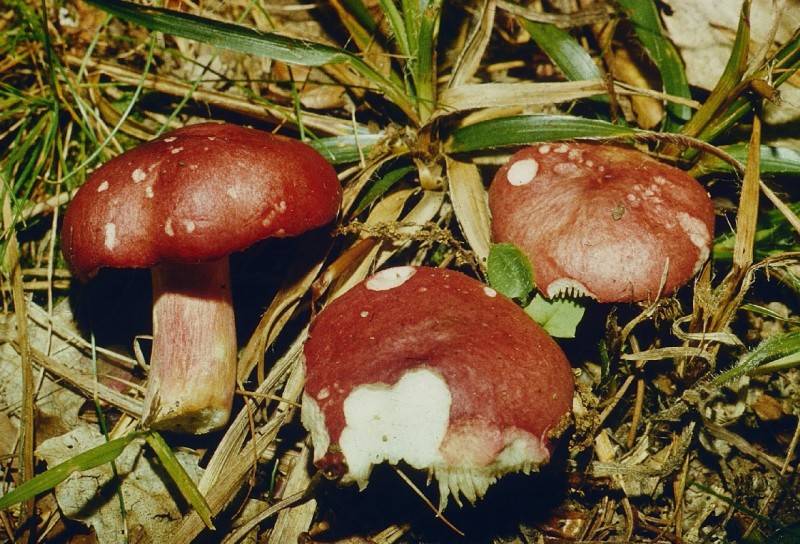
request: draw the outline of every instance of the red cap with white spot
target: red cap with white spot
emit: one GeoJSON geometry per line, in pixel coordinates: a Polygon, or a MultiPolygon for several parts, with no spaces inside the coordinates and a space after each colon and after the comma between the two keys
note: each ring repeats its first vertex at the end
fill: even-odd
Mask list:
{"type": "Polygon", "coordinates": [[[195,433],[213,431],[228,422],[236,379],[236,333],[230,290],[228,255],[267,237],[293,236],[328,223],[337,215],[342,191],[335,170],[315,150],[300,142],[257,130],[226,124],[200,124],[177,130],[116,157],[95,171],[77,193],[66,213],[62,231],[62,250],[74,273],[83,280],[92,276],[102,267],[151,267],[153,286],[153,343],[143,417],[149,426],[195,433]]]}
{"type": "Polygon", "coordinates": [[[328,223],[337,213],[341,197],[341,188],[333,168],[316,151],[299,141],[236,125],[206,123],[175,130],[154,141],[142,145],[110,161],[95,171],[77,193],[65,215],[62,233],[63,252],[73,271],[82,278],[92,277],[101,267],[148,268],[160,262],[190,263],[221,258],[267,237],[293,236],[328,223]]]}
{"type": "Polygon", "coordinates": [[[330,476],[366,485],[372,466],[385,460],[395,464],[401,459],[415,468],[430,470],[438,479],[443,505],[450,493],[458,500],[461,493],[473,502],[503,473],[532,470],[549,459],[551,448],[549,437],[562,431],[572,404],[574,382],[570,365],[558,345],[512,301],[459,272],[433,268],[397,267],[379,272],[329,304],[314,320],[305,348],[307,379],[303,402],[302,421],[313,437],[315,463],[330,476]]]}
{"type": "Polygon", "coordinates": [[[528,147],[519,151],[497,172],[489,191],[493,237],[496,242],[512,242],[531,258],[537,284],[543,293],[551,297],[563,293],[588,295],[602,302],[626,302],[652,300],[659,294],[668,295],[687,282],[708,258],[713,235],[714,213],[709,195],[697,181],[681,170],[659,162],[638,151],[614,146],[577,143],[555,143],[528,147]]]}

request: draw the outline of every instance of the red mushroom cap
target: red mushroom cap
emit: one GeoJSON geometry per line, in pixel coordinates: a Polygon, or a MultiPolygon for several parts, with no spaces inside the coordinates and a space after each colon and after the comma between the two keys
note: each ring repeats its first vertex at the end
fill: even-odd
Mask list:
{"type": "Polygon", "coordinates": [[[193,263],[221,258],[267,237],[293,236],[328,223],[335,217],[341,201],[341,188],[333,167],[314,150],[301,142],[253,129],[227,124],[206,123],[179,129],[129,151],[98,168],[77,193],[66,213],[62,233],[64,255],[77,275],[83,278],[92,277],[100,267],[150,267],[161,262],[193,263]]]}
{"type": "Polygon", "coordinates": [[[560,431],[571,407],[574,383],[570,365],[558,345],[514,303],[481,283],[458,272],[431,268],[398,267],[381,271],[334,301],[315,318],[305,348],[307,379],[303,402],[303,423],[312,431],[317,465],[328,472],[365,485],[372,465],[387,459],[394,464],[402,459],[416,468],[431,470],[437,476],[444,501],[450,491],[458,501],[459,492],[474,501],[498,476],[513,471],[527,471],[548,460],[550,454],[549,433],[560,431]]]}
{"type": "Polygon", "coordinates": [[[494,241],[514,243],[531,258],[538,287],[549,296],[571,291],[590,296],[601,302],[628,302],[654,299],[658,295],[664,271],[668,270],[662,294],[670,294],[689,280],[708,258],[713,235],[713,205],[706,191],[697,181],[679,169],[663,164],[636,150],[604,145],[563,143],[534,146],[520,150],[497,172],[489,191],[494,241]]]}

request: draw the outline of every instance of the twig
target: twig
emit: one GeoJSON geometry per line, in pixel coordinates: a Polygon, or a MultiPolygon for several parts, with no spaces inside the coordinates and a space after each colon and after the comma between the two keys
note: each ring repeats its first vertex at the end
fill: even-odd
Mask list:
{"type": "Polygon", "coordinates": [[[424,503],[434,514],[436,519],[438,519],[451,530],[463,538],[466,534],[463,532],[450,522],[443,514],[407,476],[396,466],[392,465],[392,467],[399,476],[421,499],[424,503]]]}

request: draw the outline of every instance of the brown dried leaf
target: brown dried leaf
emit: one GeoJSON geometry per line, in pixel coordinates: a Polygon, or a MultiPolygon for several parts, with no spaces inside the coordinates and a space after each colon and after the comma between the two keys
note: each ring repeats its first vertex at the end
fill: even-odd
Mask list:
{"type": "Polygon", "coordinates": [[[488,196],[479,173],[478,169],[475,165],[461,162],[447,158],[447,171],[450,197],[457,220],[470,246],[481,262],[485,262],[488,257],[491,245],[491,218],[488,203],[488,196]]]}

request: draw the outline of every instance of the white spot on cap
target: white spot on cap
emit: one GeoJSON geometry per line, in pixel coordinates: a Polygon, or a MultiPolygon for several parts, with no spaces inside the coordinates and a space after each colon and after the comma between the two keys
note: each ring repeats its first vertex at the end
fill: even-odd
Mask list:
{"type": "Polygon", "coordinates": [[[573,163],[566,162],[555,165],[553,168],[554,173],[564,176],[568,175],[572,175],[577,174],[579,170],[578,166],[573,163]]]}
{"type": "Polygon", "coordinates": [[[557,147],[553,150],[557,153],[566,153],[569,149],[568,145],[564,144],[562,144],[557,147]]]}
{"type": "Polygon", "coordinates": [[[173,154],[176,154],[182,151],[183,149],[183,147],[177,147],[171,150],[172,155],[173,154]]]}
{"type": "Polygon", "coordinates": [[[133,171],[131,176],[134,183],[139,183],[145,179],[146,178],[146,174],[142,169],[138,168],[133,171]]]}
{"type": "Polygon", "coordinates": [[[217,138],[213,136],[207,136],[208,140],[213,141],[217,138]]]}
{"type": "Polygon", "coordinates": [[[571,149],[568,154],[568,158],[571,160],[579,160],[582,158],[582,154],[580,150],[576,149],[571,149]]]}
{"type": "Polygon", "coordinates": [[[361,311],[360,313],[360,317],[365,318],[369,316],[369,312],[367,311],[361,311]]]}
{"type": "Polygon", "coordinates": [[[177,138],[173,136],[174,137],[168,137],[163,140],[168,143],[175,141],[177,138]]]}
{"type": "Polygon", "coordinates": [[[690,240],[698,249],[707,251],[711,240],[710,234],[705,224],[700,220],[684,212],[677,213],[678,222],[690,240]]]}
{"type": "Polygon", "coordinates": [[[172,226],[172,222],[171,218],[168,218],[165,223],[164,230],[167,235],[171,237],[175,234],[172,226]]]}
{"type": "Polygon", "coordinates": [[[538,162],[533,159],[523,159],[512,164],[507,173],[507,178],[509,183],[514,186],[520,186],[528,184],[535,178],[538,172],[538,162]]]}
{"type": "Polygon", "coordinates": [[[278,204],[276,208],[279,213],[283,213],[285,212],[287,208],[287,204],[285,201],[281,200],[278,204]]]}
{"type": "Polygon", "coordinates": [[[663,185],[667,183],[667,179],[665,177],[661,176],[654,176],[653,180],[656,184],[661,185],[663,185]]]}
{"type": "Polygon", "coordinates": [[[416,273],[416,268],[409,266],[401,266],[380,271],[368,279],[365,285],[368,290],[379,291],[390,290],[403,284],[416,273]]]}
{"type": "Polygon", "coordinates": [[[322,400],[326,399],[330,396],[330,392],[329,388],[325,387],[323,387],[319,392],[317,395],[317,400],[322,400]]]}
{"type": "Polygon", "coordinates": [[[98,192],[102,192],[106,191],[109,187],[109,183],[108,181],[104,181],[98,186],[97,191],[98,192]]]}
{"type": "Polygon", "coordinates": [[[633,194],[631,193],[626,195],[626,197],[629,202],[635,202],[639,199],[633,194]]]}
{"type": "Polygon", "coordinates": [[[486,286],[482,288],[484,292],[488,297],[493,298],[497,296],[497,291],[487,286],[486,286]]]}
{"type": "Polygon", "coordinates": [[[152,198],[154,197],[154,193],[153,188],[152,186],[147,186],[145,189],[145,196],[148,198],[152,198]]]}
{"type": "Polygon", "coordinates": [[[193,220],[185,220],[183,223],[187,233],[191,233],[195,231],[196,226],[193,220]]]}
{"type": "Polygon", "coordinates": [[[587,160],[585,164],[586,164],[586,166],[591,168],[592,166],[593,168],[594,164],[592,160],[587,160]]]}
{"type": "Polygon", "coordinates": [[[229,187],[226,191],[226,193],[230,198],[235,199],[238,197],[238,194],[235,187],[229,187]]]}
{"type": "Polygon", "coordinates": [[[193,171],[194,171],[198,169],[198,165],[194,164],[190,165],[189,164],[189,169],[193,171]]]}
{"type": "Polygon", "coordinates": [[[346,480],[365,485],[373,465],[386,461],[395,464],[403,460],[416,469],[425,469],[442,463],[440,448],[448,428],[452,398],[448,385],[440,375],[426,368],[408,370],[394,385],[367,384],[357,387],[348,395],[343,404],[346,426],[341,433],[339,443],[349,469],[346,480]]]}
{"type": "Polygon", "coordinates": [[[113,223],[107,223],[104,227],[104,244],[107,249],[113,250],[116,245],[116,225],[113,223]]]}
{"type": "Polygon", "coordinates": [[[546,154],[550,152],[551,150],[551,146],[547,144],[542,144],[544,145],[539,146],[538,151],[542,154],[546,154]]]}

